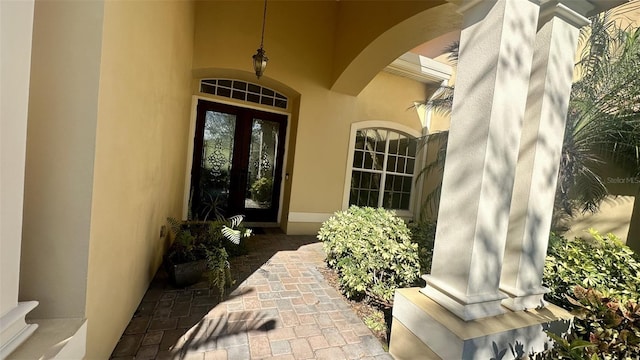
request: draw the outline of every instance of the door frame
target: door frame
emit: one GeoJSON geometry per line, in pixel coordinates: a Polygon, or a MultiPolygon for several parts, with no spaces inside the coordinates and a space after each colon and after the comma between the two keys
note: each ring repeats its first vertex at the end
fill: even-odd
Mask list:
{"type": "Polygon", "coordinates": [[[197,106],[199,100],[267,112],[283,115],[287,117],[286,130],[284,138],[284,148],[281,173],[282,179],[279,193],[277,218],[276,222],[247,222],[246,225],[264,227],[279,227],[281,224],[285,187],[286,183],[290,181],[287,175],[287,163],[289,151],[289,141],[291,122],[291,114],[288,112],[274,109],[276,108],[256,106],[250,103],[229,101],[228,99],[198,95],[192,95],[190,122],[186,157],[185,182],[183,195],[182,218],[186,219],[188,215],[189,205],[190,190],[192,179],[193,154],[195,143],[195,135],[197,116],[197,106]]]}

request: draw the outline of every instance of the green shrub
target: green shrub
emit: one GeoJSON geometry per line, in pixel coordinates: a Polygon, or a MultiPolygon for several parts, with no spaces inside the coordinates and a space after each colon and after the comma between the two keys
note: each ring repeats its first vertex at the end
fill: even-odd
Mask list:
{"type": "Polygon", "coordinates": [[[640,357],[640,307],[636,301],[628,301],[622,302],[606,297],[601,293],[592,289],[587,290],[578,285],[574,289],[574,298],[568,297],[569,301],[577,307],[572,313],[576,316],[572,325],[568,332],[561,337],[550,333],[548,334],[555,343],[553,348],[540,354],[537,358],[552,359],[566,358],[571,359],[631,359],[640,357]]]}
{"type": "Polygon", "coordinates": [[[545,296],[550,301],[569,310],[574,307],[565,297],[573,295],[573,287],[577,285],[598,290],[608,296],[623,300],[634,298],[638,298],[640,291],[640,263],[635,257],[633,251],[626,246],[613,234],[602,236],[596,231],[591,229],[590,232],[594,239],[584,239],[578,238],[571,240],[552,234],[550,239],[544,271],[544,285],[550,289],[550,293],[545,296]]]}
{"type": "Polygon", "coordinates": [[[341,287],[346,296],[351,299],[366,297],[376,303],[390,307],[396,288],[413,286],[419,279],[418,245],[411,242],[410,232],[402,219],[396,216],[394,212],[380,208],[360,207],[352,206],[348,210],[338,212],[323,224],[317,237],[323,242],[323,246],[327,256],[327,265],[337,270],[341,287]]]}
{"type": "Polygon", "coordinates": [[[272,196],[273,184],[273,179],[269,177],[263,177],[256,180],[251,186],[251,192],[253,200],[254,200],[260,203],[265,203],[271,201],[272,196]]]}
{"type": "Polygon", "coordinates": [[[418,245],[418,251],[421,274],[426,274],[430,273],[432,261],[436,227],[436,223],[426,222],[421,222],[417,223],[410,223],[409,228],[411,232],[411,240],[418,245]]]}

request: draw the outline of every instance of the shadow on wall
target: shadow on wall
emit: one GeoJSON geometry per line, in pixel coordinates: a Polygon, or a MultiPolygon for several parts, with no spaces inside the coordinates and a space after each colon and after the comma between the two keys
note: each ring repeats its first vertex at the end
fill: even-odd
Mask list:
{"type": "MultiPolygon", "coordinates": [[[[588,229],[593,228],[597,230],[602,234],[613,233],[623,241],[627,243],[636,196],[624,196],[609,195],[601,204],[598,212],[594,213],[577,213],[574,217],[569,220],[569,230],[565,233],[565,237],[569,239],[588,236],[588,229]]],[[[636,214],[636,218],[640,217],[636,214]]]]}
{"type": "Polygon", "coordinates": [[[597,170],[610,193],[601,204],[597,213],[577,213],[567,223],[568,230],[564,235],[569,238],[588,236],[588,228],[594,228],[602,234],[613,233],[637,252],[640,251],[640,209],[633,214],[634,208],[640,208],[640,201],[634,201],[640,197],[640,178],[630,177],[621,170],[606,164],[602,169],[597,170]],[[635,248],[631,246],[634,241],[629,239],[635,239],[635,248]]]}

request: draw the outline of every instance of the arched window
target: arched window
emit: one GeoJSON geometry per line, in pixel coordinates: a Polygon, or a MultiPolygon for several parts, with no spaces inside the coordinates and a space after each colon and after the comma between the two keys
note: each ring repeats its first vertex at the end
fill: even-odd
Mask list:
{"type": "Polygon", "coordinates": [[[414,185],[414,173],[416,169],[417,138],[401,132],[385,128],[363,128],[356,130],[353,148],[353,160],[351,164],[351,175],[348,205],[379,207],[403,211],[412,211],[412,197],[414,185]]]}

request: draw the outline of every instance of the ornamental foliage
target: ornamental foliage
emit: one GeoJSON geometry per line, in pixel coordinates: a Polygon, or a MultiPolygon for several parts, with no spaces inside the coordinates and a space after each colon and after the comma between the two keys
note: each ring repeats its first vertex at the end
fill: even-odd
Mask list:
{"type": "Polygon", "coordinates": [[[620,359],[637,359],[640,354],[640,305],[635,301],[620,301],[606,297],[601,293],[595,290],[576,286],[572,297],[567,297],[575,309],[571,312],[576,316],[569,332],[560,336],[548,332],[548,334],[555,341],[555,347],[537,355],[536,359],[603,359],[607,360],[620,359]]]}
{"type": "Polygon", "coordinates": [[[551,302],[571,311],[574,307],[566,297],[573,294],[576,285],[597,290],[607,296],[622,300],[635,299],[640,298],[640,262],[632,250],[621,242],[615,235],[609,234],[602,236],[596,230],[590,229],[591,239],[577,238],[573,240],[568,240],[555,234],[551,235],[545,264],[543,282],[551,291],[544,297],[551,302]]]}
{"type": "Polygon", "coordinates": [[[351,206],[348,210],[338,212],[323,224],[317,237],[323,242],[323,246],[327,256],[327,265],[337,271],[341,288],[349,299],[360,299],[365,298],[379,305],[390,306],[396,289],[415,285],[419,279],[418,245],[411,242],[411,233],[402,219],[396,216],[394,212],[380,208],[351,206]]]}

